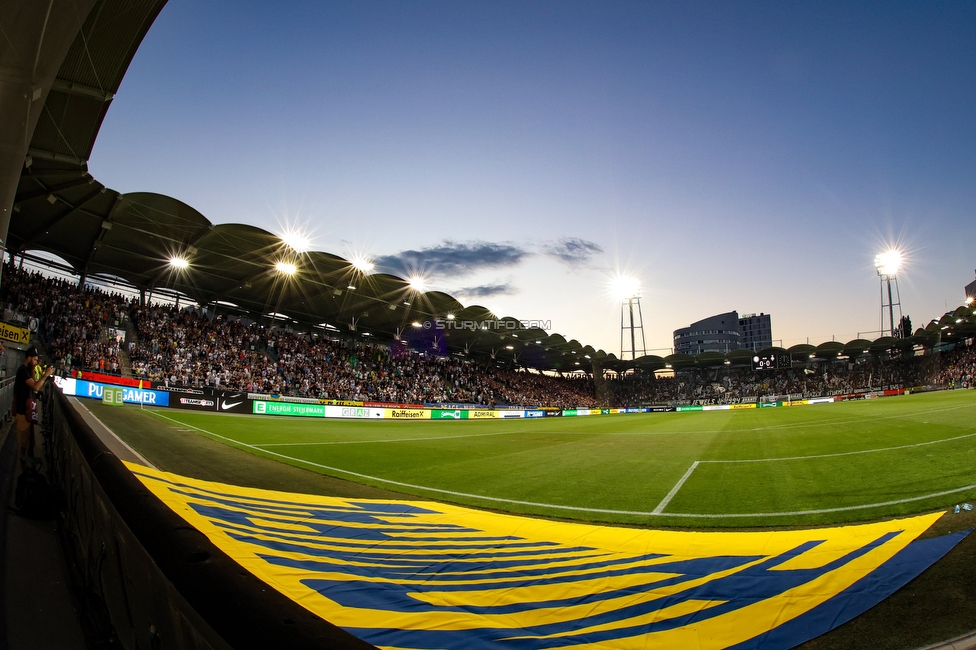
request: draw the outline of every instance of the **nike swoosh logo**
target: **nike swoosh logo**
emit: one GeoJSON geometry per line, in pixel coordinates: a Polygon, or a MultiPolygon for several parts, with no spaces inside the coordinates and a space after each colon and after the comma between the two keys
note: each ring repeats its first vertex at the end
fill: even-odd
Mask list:
{"type": "Polygon", "coordinates": [[[225,402],[221,404],[221,409],[224,410],[235,407],[243,403],[244,402],[229,403],[225,402]]]}

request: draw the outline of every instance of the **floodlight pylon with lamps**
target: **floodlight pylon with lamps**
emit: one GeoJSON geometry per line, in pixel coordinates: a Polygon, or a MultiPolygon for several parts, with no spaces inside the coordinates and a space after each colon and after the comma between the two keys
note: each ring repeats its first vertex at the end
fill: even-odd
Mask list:
{"type": "Polygon", "coordinates": [[[633,360],[646,354],[646,343],[643,328],[642,312],[640,302],[641,285],[639,279],[628,276],[618,276],[611,281],[611,289],[617,299],[621,301],[621,352],[620,359],[624,360],[629,358],[633,360]],[[625,340],[629,335],[630,347],[628,351],[625,347],[625,340]],[[641,344],[639,348],[636,343],[639,333],[641,344]]]}
{"type": "MultiPolygon", "coordinates": [[[[900,323],[902,316],[900,301],[900,292],[898,288],[897,275],[901,269],[903,260],[902,254],[894,249],[890,249],[875,256],[874,260],[877,273],[880,280],[881,299],[880,320],[880,332],[882,336],[888,335],[892,337],[896,337],[896,329],[894,312],[897,305],[900,323]],[[885,328],[885,319],[886,311],[888,318],[888,329],[885,328]],[[894,280],[894,290],[891,288],[894,280]]],[[[902,331],[901,336],[907,335],[902,331]]]]}

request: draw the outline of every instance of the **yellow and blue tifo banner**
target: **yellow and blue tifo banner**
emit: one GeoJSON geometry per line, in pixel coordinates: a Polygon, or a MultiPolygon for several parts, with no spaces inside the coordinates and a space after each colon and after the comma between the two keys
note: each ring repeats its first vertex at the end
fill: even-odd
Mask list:
{"type": "Polygon", "coordinates": [[[968,531],[920,541],[916,540],[941,514],[833,528],[760,532],[695,532],[634,529],[558,522],[486,512],[434,502],[354,499],[303,495],[231,486],[187,478],[129,463],[129,467],[150,490],[245,568],[307,609],[372,644],[385,648],[519,648],[788,648],[826,632],[883,600],[950,550],[968,531]]]}

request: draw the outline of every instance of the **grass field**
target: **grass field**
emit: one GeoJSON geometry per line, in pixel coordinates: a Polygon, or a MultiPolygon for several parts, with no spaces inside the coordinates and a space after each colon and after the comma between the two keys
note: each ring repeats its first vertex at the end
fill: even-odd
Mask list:
{"type": "Polygon", "coordinates": [[[865,401],[778,409],[485,421],[351,421],[212,414],[171,409],[141,412],[142,427],[197,433],[265,457],[351,481],[408,494],[505,511],[575,519],[661,526],[704,527],[789,526],[866,520],[934,509],[976,498],[976,391],[958,391],[865,401]]]}

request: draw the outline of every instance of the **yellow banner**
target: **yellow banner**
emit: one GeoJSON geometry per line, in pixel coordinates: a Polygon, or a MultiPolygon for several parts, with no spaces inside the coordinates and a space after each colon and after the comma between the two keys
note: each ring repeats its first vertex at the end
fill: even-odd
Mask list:
{"type": "Polygon", "coordinates": [[[0,339],[11,342],[25,345],[30,343],[31,334],[29,329],[16,326],[4,322],[0,324],[0,339]]]}
{"type": "MultiPolygon", "coordinates": [[[[754,640],[809,613],[848,590],[869,589],[860,581],[880,568],[936,521],[942,513],[860,525],[791,531],[703,532],[633,529],[541,520],[481,511],[435,502],[352,499],[295,494],[231,486],[188,478],[131,464],[127,465],[150,490],[240,564],[274,588],[325,619],[378,646],[388,648],[486,648],[495,645],[534,649],[658,648],[721,649],[754,640]]],[[[790,631],[802,641],[805,622],[790,631]]]]}
{"type": "Polygon", "coordinates": [[[731,404],[730,407],[732,410],[745,409],[756,409],[756,403],[743,403],[741,404],[731,404]]]}
{"type": "Polygon", "coordinates": [[[468,419],[494,419],[499,416],[497,411],[493,410],[475,410],[473,409],[468,411],[468,419]]]}
{"type": "Polygon", "coordinates": [[[383,409],[384,413],[384,418],[404,420],[410,420],[431,419],[430,410],[424,409],[406,409],[389,408],[383,409]]]}

